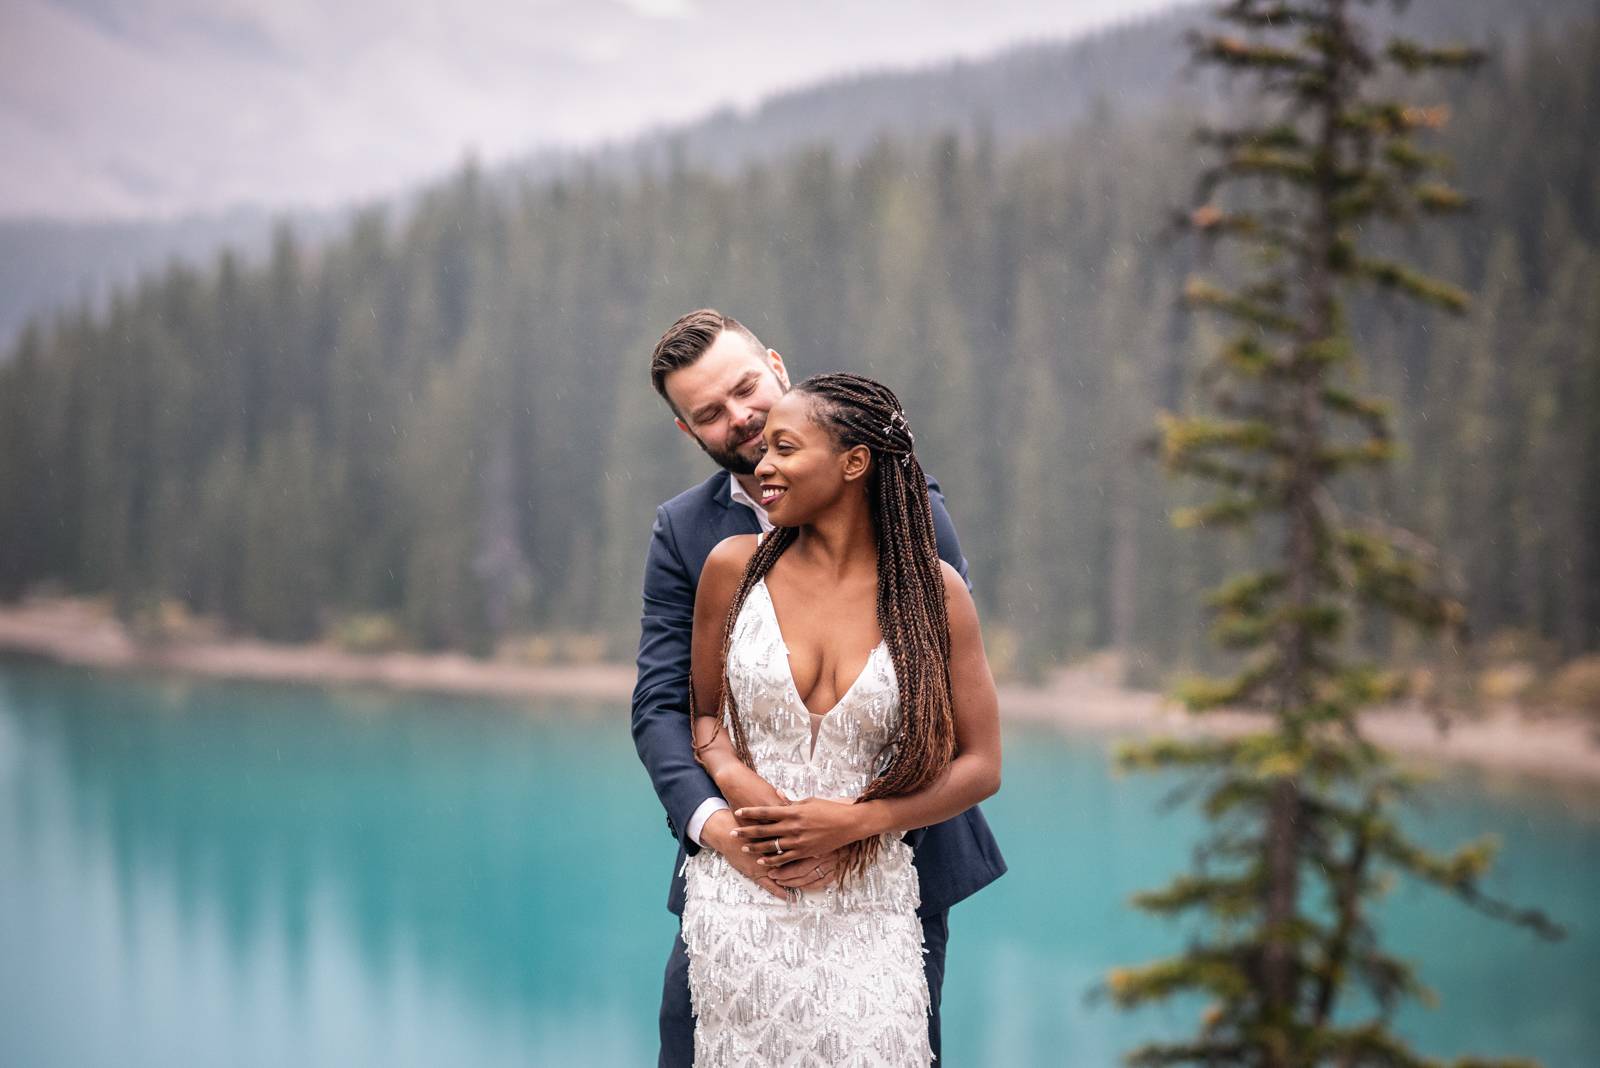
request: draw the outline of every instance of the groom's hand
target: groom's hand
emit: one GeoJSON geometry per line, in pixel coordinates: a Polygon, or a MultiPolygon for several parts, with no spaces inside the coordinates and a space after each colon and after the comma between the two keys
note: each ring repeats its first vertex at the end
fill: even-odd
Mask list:
{"type": "Polygon", "coordinates": [[[730,810],[714,811],[701,827],[700,838],[702,844],[714,850],[721,855],[740,873],[777,898],[787,901],[788,897],[783,887],[776,882],[768,871],[757,862],[758,858],[741,851],[739,839],[732,836],[737,824],[730,810]]]}
{"type": "MultiPolygon", "coordinates": [[[[837,853],[829,853],[819,857],[799,858],[787,863],[766,865],[762,870],[769,872],[773,881],[781,887],[790,887],[805,890],[820,890],[836,884],[838,880],[839,858],[837,853]]],[[[788,857],[788,849],[783,856],[788,857]]]]}

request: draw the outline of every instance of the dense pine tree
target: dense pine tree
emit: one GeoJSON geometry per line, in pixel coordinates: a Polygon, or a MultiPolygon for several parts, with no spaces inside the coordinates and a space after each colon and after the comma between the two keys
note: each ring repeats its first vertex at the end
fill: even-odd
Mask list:
{"type": "MultiPolygon", "coordinates": [[[[608,635],[612,655],[626,656],[636,635],[640,567],[654,504],[709,471],[650,390],[644,364],[658,332],[684,309],[714,303],[745,319],[802,374],[840,366],[880,373],[902,391],[961,531],[985,619],[1036,669],[1111,644],[1124,646],[1136,681],[1154,682],[1175,663],[1218,664],[1182,609],[1235,564],[1226,545],[1203,546],[1165,526],[1159,475],[1130,459],[1155,407],[1179,408],[1196,392],[1191,356],[1210,349],[1212,325],[1173,312],[1193,252],[1157,242],[1160,207],[1179,199],[1191,155],[1184,112],[1129,118],[1102,101],[1072,133],[1025,144],[976,135],[883,141],[858,157],[811,150],[722,177],[683,157],[675,168],[625,175],[578,170],[560,180],[494,184],[470,164],[407,208],[364,212],[340,238],[314,244],[283,230],[260,266],[226,255],[206,271],[174,268],[123,293],[100,313],[78,308],[36,324],[0,368],[0,597],[42,586],[115,596],[126,611],[175,597],[246,632],[304,638],[350,614],[385,613],[418,645],[489,649],[501,630],[582,630],[608,635]],[[287,515],[260,501],[315,468],[320,483],[288,490],[291,501],[323,501],[323,524],[287,531],[294,553],[252,526],[287,515]],[[264,593],[280,580],[315,603],[286,613],[264,593]]],[[[1456,117],[1439,139],[1483,209],[1454,229],[1396,236],[1379,251],[1420,263],[1480,294],[1469,318],[1423,327],[1379,297],[1350,301],[1351,337],[1373,356],[1373,383],[1403,399],[1387,519],[1416,529],[1459,564],[1479,634],[1513,628],[1545,634],[1563,657],[1600,647],[1600,467],[1594,273],[1600,242],[1600,85],[1600,33],[1593,27],[1497,55],[1479,80],[1437,87],[1456,117]]],[[[1407,640],[1375,624],[1361,633],[1378,645],[1407,640]]]]}

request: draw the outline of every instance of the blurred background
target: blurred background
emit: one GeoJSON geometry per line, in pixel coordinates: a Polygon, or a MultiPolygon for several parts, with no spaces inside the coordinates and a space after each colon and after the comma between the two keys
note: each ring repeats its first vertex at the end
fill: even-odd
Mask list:
{"type": "MultiPolygon", "coordinates": [[[[953,913],[944,1025],[947,1063],[1106,1065],[1140,1039],[1192,1029],[1195,1004],[1123,1014],[1083,996],[1110,966],[1159,954],[1178,933],[1126,908],[1126,897],[1179,867],[1199,817],[1157,808],[1164,782],[1113,777],[1106,748],[1180,672],[1220,662],[1203,627],[1202,594],[1261,546],[1172,528],[1170,509],[1202,498],[1140,451],[1160,411],[1189,408],[1220,327],[1178,300],[1199,251],[1162,233],[1200,168],[1191,131],[1228,88],[1188,66],[1182,37],[1208,9],[1160,2],[740,5],[702,0],[311,5],[177,0],[6,0],[0,12],[0,720],[0,1065],[654,1063],[656,1003],[674,921],[664,908],[673,844],[626,731],[642,567],[654,506],[711,471],[649,387],[652,343],[683,310],[712,304],[746,323],[800,375],[843,367],[879,376],[898,390],[962,537],[1008,724],[1006,787],[987,808],[1012,873],[953,913]]],[[[1515,773],[1453,762],[1414,829],[1440,845],[1490,829],[1507,839],[1492,888],[1537,899],[1573,931],[1557,946],[1502,931],[1419,889],[1389,899],[1385,925],[1443,998],[1400,1019],[1427,1053],[1524,1053],[1575,1068],[1600,1058],[1600,432],[1600,19],[1591,0],[1418,0],[1371,8],[1374,26],[1485,47],[1490,62],[1471,78],[1424,80],[1417,92],[1453,116],[1435,140],[1478,209],[1424,234],[1373,238],[1475,294],[1466,318],[1416,315],[1364,297],[1349,308],[1369,387],[1397,401],[1401,459],[1355,501],[1438,544],[1471,610],[1471,648],[1436,646],[1372,620],[1360,640],[1440,696],[1446,675],[1474,683],[1461,729],[1510,716],[1515,773]],[[1536,753],[1518,739],[1577,739],[1536,753]]]]}

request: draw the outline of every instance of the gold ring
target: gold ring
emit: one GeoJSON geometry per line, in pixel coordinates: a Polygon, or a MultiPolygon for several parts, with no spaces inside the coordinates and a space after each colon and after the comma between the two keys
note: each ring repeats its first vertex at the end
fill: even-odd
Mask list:
{"type": "Polygon", "coordinates": [[[774,856],[781,856],[783,852],[780,841],[778,839],[774,839],[775,852],[774,856]]]}

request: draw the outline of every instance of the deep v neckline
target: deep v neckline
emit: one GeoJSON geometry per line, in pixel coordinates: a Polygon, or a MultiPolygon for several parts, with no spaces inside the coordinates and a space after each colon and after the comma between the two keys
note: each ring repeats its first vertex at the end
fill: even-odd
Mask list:
{"type": "Polygon", "coordinates": [[[768,608],[768,612],[780,642],[785,651],[784,662],[786,675],[790,691],[807,714],[819,718],[818,730],[812,740],[812,755],[821,734],[821,729],[826,720],[848,700],[868,673],[879,650],[885,648],[885,642],[882,638],[872,649],[865,664],[853,681],[828,710],[822,713],[811,712],[798,690],[789,658],[787,643],[783,636],[781,624],[777,616],[775,604],[763,576],[758,582],[762,589],[768,608]]]}

